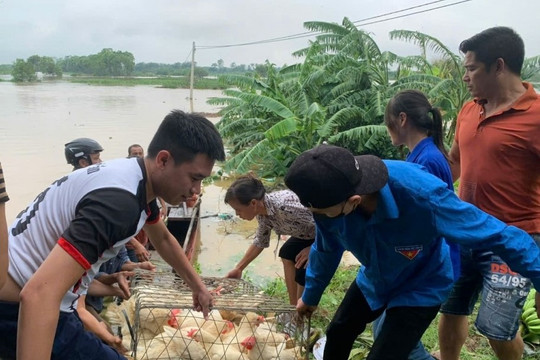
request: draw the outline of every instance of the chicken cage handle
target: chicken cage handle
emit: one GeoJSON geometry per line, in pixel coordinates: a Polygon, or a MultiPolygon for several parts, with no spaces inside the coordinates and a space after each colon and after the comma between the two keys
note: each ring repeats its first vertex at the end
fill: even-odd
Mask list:
{"type": "Polygon", "coordinates": [[[129,319],[129,318],[125,309],[122,309],[122,312],[126,321],[132,341],[136,341],[135,335],[129,319]]]}

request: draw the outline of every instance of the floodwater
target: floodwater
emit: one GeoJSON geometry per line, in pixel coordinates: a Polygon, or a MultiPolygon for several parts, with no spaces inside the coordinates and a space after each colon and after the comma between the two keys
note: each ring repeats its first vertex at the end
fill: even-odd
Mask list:
{"type": "MultiPolygon", "coordinates": [[[[64,143],[79,137],[89,137],[98,141],[104,148],[101,158],[105,160],[127,156],[127,147],[133,143],[140,143],[145,149],[164,116],[172,109],[190,110],[189,89],[165,89],[148,86],[122,87],[91,86],[60,81],[20,85],[0,81],[0,156],[10,200],[7,204],[7,219],[10,224],[19,212],[24,209],[35,196],[56,179],[71,171],[71,166],[65,163],[64,143]]],[[[204,186],[201,213],[201,250],[198,256],[202,276],[224,276],[242,256],[251,242],[257,221],[247,222],[236,217],[223,221],[218,214],[234,214],[233,210],[222,202],[229,181],[224,179],[204,186]]],[[[265,250],[244,272],[254,283],[260,285],[277,276],[283,276],[281,261],[273,253],[277,241],[274,236],[270,248],[265,250]]],[[[222,95],[219,90],[195,90],[194,95],[194,112],[216,113],[218,109],[206,104],[208,98],[222,95]]]]}

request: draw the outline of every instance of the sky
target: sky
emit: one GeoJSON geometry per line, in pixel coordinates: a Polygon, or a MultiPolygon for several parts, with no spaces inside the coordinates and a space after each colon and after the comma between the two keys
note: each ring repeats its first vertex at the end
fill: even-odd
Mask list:
{"type": "Polygon", "coordinates": [[[526,57],[540,55],[540,35],[537,30],[540,19],[540,0],[295,0],[94,0],[90,1],[72,0],[0,0],[0,64],[11,64],[18,58],[26,59],[32,55],[49,56],[57,58],[73,55],[84,56],[98,53],[104,48],[111,48],[116,51],[129,51],[134,55],[136,63],[143,62],[173,63],[191,61],[192,43],[196,45],[195,60],[199,66],[210,66],[221,58],[225,65],[263,63],[267,60],[279,66],[300,62],[292,53],[307,46],[314,36],[285,41],[245,46],[233,46],[217,48],[203,48],[263,41],[307,32],[303,22],[309,21],[340,22],[346,17],[371,34],[382,51],[391,51],[401,56],[419,54],[419,49],[411,44],[388,38],[391,30],[410,30],[422,32],[438,39],[456,54],[461,41],[487,28],[494,26],[508,26],[514,28],[525,41],[526,57]],[[402,17],[372,24],[367,23],[398,16],[402,17]],[[419,11],[425,12],[408,16],[401,15],[419,11]],[[417,8],[402,12],[398,11],[412,7],[417,8]],[[377,16],[369,21],[355,22],[377,16]],[[393,15],[376,17],[389,13],[393,15]],[[431,2],[430,6],[420,6],[431,2]],[[438,7],[443,8],[426,11],[438,7]]]}

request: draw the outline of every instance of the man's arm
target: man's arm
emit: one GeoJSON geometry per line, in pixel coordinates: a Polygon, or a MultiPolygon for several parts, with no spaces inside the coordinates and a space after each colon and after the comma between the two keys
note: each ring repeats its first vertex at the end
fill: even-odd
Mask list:
{"type": "MultiPolygon", "coordinates": [[[[342,257],[344,250],[339,244],[338,240],[333,238],[334,234],[330,231],[324,231],[325,224],[319,223],[317,229],[316,239],[310,250],[309,255],[308,265],[306,269],[306,279],[304,291],[301,298],[302,302],[297,304],[301,304],[305,308],[300,309],[298,305],[297,308],[300,312],[311,311],[317,306],[324,291],[328,285],[338,267],[342,257]]],[[[330,224],[334,221],[331,219],[324,220],[330,224]]]]}
{"type": "Polygon", "coordinates": [[[35,359],[37,354],[47,359],[51,353],[59,316],[59,311],[62,298],[84,274],[85,270],[79,263],[57,244],[43,263],[22,289],[20,296],[20,310],[18,323],[17,346],[17,360],[28,360],[35,359]]]}
{"type": "Polygon", "coordinates": [[[109,274],[102,274],[98,277],[94,278],[90,284],[88,290],[88,294],[92,296],[102,297],[105,296],[116,296],[120,297],[124,299],[129,299],[130,295],[129,283],[128,278],[134,275],[134,273],[130,271],[122,271],[117,273],[109,274]],[[113,286],[113,284],[118,284],[118,286],[113,286]]]}
{"type": "Polygon", "coordinates": [[[460,152],[458,143],[454,140],[454,141],[450,150],[449,155],[449,164],[451,169],[452,177],[454,182],[458,180],[460,176],[460,152]]]}
{"type": "Polygon", "coordinates": [[[93,333],[100,339],[109,345],[117,350],[121,353],[126,353],[128,350],[123,347],[121,338],[112,334],[107,328],[107,326],[104,322],[100,321],[86,309],[85,299],[86,301],[86,295],[83,295],[78,299],[77,312],[83,324],[85,329],[93,333]]]}
{"type": "Polygon", "coordinates": [[[121,269],[124,271],[128,271],[132,272],[136,269],[141,269],[150,271],[154,271],[156,270],[156,266],[152,263],[150,261],[138,262],[136,263],[129,261],[123,264],[121,269]]]}
{"type": "Polygon", "coordinates": [[[144,229],[147,233],[151,242],[163,259],[175,269],[175,270],[183,279],[191,289],[193,293],[193,303],[195,311],[202,311],[206,319],[209,309],[213,303],[213,298],[188,260],[182,248],[175,237],[170,233],[161,218],[157,223],[145,225],[144,229]]]}
{"type": "Polygon", "coordinates": [[[0,203],[0,290],[5,282],[7,277],[8,265],[8,235],[7,224],[5,214],[5,203],[0,203]]]}
{"type": "Polygon", "coordinates": [[[531,279],[536,289],[540,291],[540,249],[530,235],[514,226],[510,226],[470,204],[461,200],[452,192],[442,186],[432,191],[431,206],[435,215],[435,222],[437,229],[437,235],[443,236],[447,241],[454,242],[470,248],[490,250],[501,257],[513,270],[531,279]]]}

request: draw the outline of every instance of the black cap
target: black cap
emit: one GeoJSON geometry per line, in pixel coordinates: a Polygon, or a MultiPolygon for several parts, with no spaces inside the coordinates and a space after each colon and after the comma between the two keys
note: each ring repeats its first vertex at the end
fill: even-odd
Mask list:
{"type": "Polygon", "coordinates": [[[353,195],[362,195],[374,193],[379,190],[388,182],[388,172],[386,166],[380,158],[372,155],[355,156],[345,148],[324,144],[304,152],[294,161],[285,177],[284,181],[288,188],[295,192],[304,206],[321,209],[336,205],[344,201],[353,195]]]}

